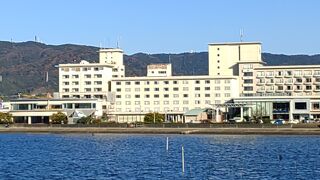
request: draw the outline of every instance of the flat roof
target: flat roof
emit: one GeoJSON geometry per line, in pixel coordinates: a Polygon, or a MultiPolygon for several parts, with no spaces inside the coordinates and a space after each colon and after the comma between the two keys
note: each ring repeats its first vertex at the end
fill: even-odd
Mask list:
{"type": "Polygon", "coordinates": [[[263,70],[268,69],[311,69],[320,68],[320,65],[281,65],[277,66],[267,66],[257,67],[253,69],[259,70],[259,69],[263,70]]]}
{"type": "Polygon", "coordinates": [[[250,44],[263,44],[260,42],[222,42],[220,43],[209,43],[209,45],[235,45],[250,44]]]}
{"type": "Polygon", "coordinates": [[[80,99],[76,98],[60,98],[56,99],[44,98],[35,99],[27,98],[21,98],[17,99],[10,99],[10,102],[24,102],[39,101],[95,101],[100,99],[95,98],[95,99],[84,98],[80,99]]]}
{"type": "Polygon", "coordinates": [[[113,64],[105,64],[95,63],[81,64],[77,63],[79,64],[59,64],[58,67],[93,67],[93,66],[95,67],[99,66],[97,67],[112,67],[115,65],[113,64]]]}
{"type": "Polygon", "coordinates": [[[220,77],[214,76],[205,75],[201,76],[195,76],[189,75],[191,76],[173,76],[155,77],[148,76],[130,77],[112,78],[112,81],[126,81],[149,80],[193,80],[210,79],[222,79],[220,80],[229,79],[236,79],[239,77],[235,76],[218,76],[220,77]]]}
{"type": "Polygon", "coordinates": [[[123,52],[123,50],[118,48],[100,48],[98,52],[123,52]]]}

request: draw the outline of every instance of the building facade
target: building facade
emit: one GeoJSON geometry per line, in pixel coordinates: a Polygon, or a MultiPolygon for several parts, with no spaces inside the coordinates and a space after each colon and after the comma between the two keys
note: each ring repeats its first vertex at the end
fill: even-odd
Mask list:
{"type": "MultiPolygon", "coordinates": [[[[59,64],[59,91],[58,96],[61,101],[76,101],[96,99],[100,102],[95,104],[97,109],[108,115],[110,121],[123,122],[142,122],[146,113],[158,112],[165,115],[166,121],[177,122],[186,122],[183,114],[193,109],[211,109],[211,121],[220,122],[227,118],[238,116],[242,119],[246,116],[272,119],[281,118],[287,120],[311,118],[320,118],[320,65],[276,66],[267,66],[261,57],[261,42],[237,42],[233,43],[214,43],[208,45],[208,75],[200,76],[172,76],[172,64],[150,64],[147,68],[147,76],[141,77],[125,77],[125,67],[123,63],[123,51],[118,48],[99,49],[99,63],[91,63],[82,60],[79,64],[59,64]]],[[[11,110],[15,116],[19,116],[21,109],[17,113],[15,102],[12,102],[11,110]]],[[[27,108],[26,110],[35,112],[34,109],[27,108]]],[[[31,107],[38,107],[38,105],[31,105],[31,107]]]]}

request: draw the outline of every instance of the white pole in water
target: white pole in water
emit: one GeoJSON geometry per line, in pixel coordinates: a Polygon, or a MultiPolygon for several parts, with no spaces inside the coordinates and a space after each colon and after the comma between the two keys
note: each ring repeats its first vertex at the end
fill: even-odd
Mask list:
{"type": "Polygon", "coordinates": [[[182,159],[182,172],[184,175],[185,170],[185,166],[184,157],[184,148],[182,145],[181,151],[182,149],[181,153],[182,159]]]}
{"type": "Polygon", "coordinates": [[[166,151],[168,151],[169,141],[168,137],[167,136],[166,143],[166,151]]]}

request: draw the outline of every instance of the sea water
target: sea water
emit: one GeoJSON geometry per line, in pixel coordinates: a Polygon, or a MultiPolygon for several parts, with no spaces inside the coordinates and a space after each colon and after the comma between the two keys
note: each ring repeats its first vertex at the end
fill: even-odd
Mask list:
{"type": "Polygon", "coordinates": [[[0,134],[0,179],[318,179],[320,175],[320,136],[295,136],[231,135],[146,135],[124,134],[0,134]],[[184,146],[184,153],[185,173],[182,172],[181,146],[184,146]],[[167,136],[169,141],[167,150],[167,136]]]}

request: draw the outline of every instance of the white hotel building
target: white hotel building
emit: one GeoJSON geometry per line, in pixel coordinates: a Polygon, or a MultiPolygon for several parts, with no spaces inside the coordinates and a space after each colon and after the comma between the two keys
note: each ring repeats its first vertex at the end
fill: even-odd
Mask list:
{"type": "MultiPolygon", "coordinates": [[[[147,66],[147,77],[125,77],[125,67],[123,63],[123,51],[117,48],[99,49],[99,63],[91,63],[82,60],[79,64],[59,64],[59,89],[58,98],[67,101],[71,99],[78,105],[83,100],[89,100],[92,104],[87,111],[91,113],[95,109],[99,110],[94,114],[107,114],[111,121],[124,122],[138,122],[143,120],[145,114],[151,112],[157,112],[165,114],[166,120],[177,122],[185,122],[184,114],[190,110],[197,109],[212,108],[212,121],[221,122],[225,117],[242,116],[256,117],[272,119],[281,118],[288,120],[308,118],[320,118],[320,65],[268,66],[263,61],[261,55],[261,42],[237,42],[233,43],[219,43],[209,44],[208,51],[208,75],[198,76],[172,76],[172,64],[152,64],[147,66]],[[230,105],[244,105],[240,108],[228,107],[230,105]]],[[[20,100],[12,103],[11,108],[15,115],[19,114],[19,104],[26,104],[20,100]]],[[[38,111],[38,106],[30,104],[31,109],[20,109],[24,111],[38,111]]],[[[67,109],[71,111],[63,104],[60,109],[55,106],[55,111],[67,109]]],[[[41,111],[50,110],[49,105],[44,108],[40,105],[41,111]]],[[[31,119],[28,117],[22,117],[22,121],[31,119]]],[[[32,117],[36,121],[40,118],[32,117]]],[[[41,115],[37,112],[35,116],[41,115]]]]}

